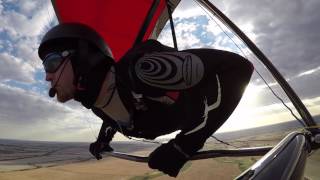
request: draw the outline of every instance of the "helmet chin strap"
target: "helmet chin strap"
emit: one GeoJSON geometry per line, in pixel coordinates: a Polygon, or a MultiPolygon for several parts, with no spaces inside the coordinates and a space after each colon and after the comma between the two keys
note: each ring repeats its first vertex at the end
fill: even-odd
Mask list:
{"type": "Polygon", "coordinates": [[[93,106],[97,99],[108,71],[109,71],[108,65],[106,61],[105,62],[105,63],[98,64],[92,71],[82,76],[78,76],[77,89],[75,94],[74,99],[82,103],[82,105],[89,109],[93,106]]]}
{"type": "Polygon", "coordinates": [[[113,60],[110,60],[109,57],[102,53],[93,49],[90,49],[90,47],[86,41],[80,40],[78,43],[78,49],[77,60],[73,64],[75,75],[74,83],[77,88],[74,98],[77,101],[81,102],[83,106],[89,109],[92,108],[98,96],[104,80],[108,71],[113,63],[113,60]]]}

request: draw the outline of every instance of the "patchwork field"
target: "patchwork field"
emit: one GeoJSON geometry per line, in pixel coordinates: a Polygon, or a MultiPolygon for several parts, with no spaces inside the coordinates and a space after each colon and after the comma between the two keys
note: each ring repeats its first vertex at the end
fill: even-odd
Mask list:
{"type": "MultiPolygon", "coordinates": [[[[70,144],[66,143],[62,144],[19,142],[9,142],[0,141],[0,180],[18,180],[22,179],[27,180],[74,180],[98,180],[100,179],[117,180],[121,179],[126,180],[147,180],[151,179],[156,180],[172,179],[191,180],[195,179],[200,180],[213,179],[226,180],[233,179],[257,161],[260,157],[226,157],[194,161],[190,161],[185,165],[177,178],[172,178],[158,171],[152,170],[148,168],[147,164],[127,161],[110,157],[106,157],[102,160],[98,161],[92,158],[87,149],[87,144],[70,144]]],[[[284,135],[273,134],[250,137],[240,139],[228,142],[233,145],[239,147],[275,145],[284,135]]],[[[113,145],[117,150],[142,155],[146,155],[156,146],[144,144],[119,143],[113,145]]],[[[318,150],[308,158],[305,175],[308,179],[318,180],[320,176],[318,168],[320,165],[320,153],[318,150]]],[[[210,139],[206,145],[205,149],[214,149],[233,148],[229,146],[219,143],[215,139],[210,139]]]]}

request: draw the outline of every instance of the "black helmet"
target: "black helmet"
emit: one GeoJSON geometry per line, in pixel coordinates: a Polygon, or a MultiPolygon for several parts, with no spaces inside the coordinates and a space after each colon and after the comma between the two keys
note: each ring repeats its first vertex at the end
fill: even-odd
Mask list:
{"type": "Polygon", "coordinates": [[[113,58],[112,52],[109,47],[104,41],[102,37],[94,30],[86,25],[78,23],[63,23],[54,27],[47,32],[43,38],[41,42],[39,47],[38,52],[39,57],[43,60],[44,57],[49,53],[53,51],[65,50],[67,48],[77,48],[79,41],[84,41],[91,45],[95,46],[97,48],[106,56],[113,58]]]}
{"type": "Polygon", "coordinates": [[[47,32],[43,38],[39,47],[38,52],[39,57],[43,60],[49,53],[58,52],[62,52],[66,50],[74,50],[74,56],[70,58],[73,68],[75,76],[73,83],[78,87],[82,87],[75,93],[75,99],[81,102],[86,108],[91,108],[99,93],[106,74],[109,70],[111,66],[115,63],[110,49],[101,36],[93,29],[83,24],[77,23],[63,23],[54,27],[47,32]]]}

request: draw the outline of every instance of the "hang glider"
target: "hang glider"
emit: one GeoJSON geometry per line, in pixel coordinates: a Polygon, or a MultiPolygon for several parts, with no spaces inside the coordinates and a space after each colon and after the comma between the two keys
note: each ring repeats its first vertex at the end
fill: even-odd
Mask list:
{"type": "MultiPolygon", "coordinates": [[[[175,9],[181,0],[136,0],[132,1],[110,0],[85,0],[81,1],[73,0],[52,0],[55,12],[60,23],[71,22],[76,22],[85,24],[96,30],[104,39],[108,43],[114,54],[115,59],[119,60],[127,50],[137,43],[150,38],[156,39],[166,23],[170,19],[174,39],[174,29],[171,16],[171,12],[175,9]]],[[[313,118],[300,99],[283,77],[271,62],[259,49],[239,28],[208,0],[194,0],[209,12],[216,17],[234,32],[250,49],[272,74],[289,98],[302,118],[304,124],[306,128],[304,133],[298,132],[293,132],[285,138],[276,146],[270,151],[271,147],[260,147],[248,149],[224,150],[215,150],[198,152],[192,159],[203,159],[226,156],[243,156],[262,155],[266,154],[263,158],[236,179],[278,179],[285,177],[296,179],[300,179],[303,175],[303,168],[305,164],[307,155],[311,152],[320,148],[320,131],[313,118]],[[286,164],[286,166],[279,166],[282,164],[286,164]]],[[[116,157],[139,162],[147,162],[149,157],[143,157],[117,152],[109,152],[109,155],[116,157]]]]}
{"type": "MultiPolygon", "coordinates": [[[[85,24],[96,30],[104,39],[110,47],[114,55],[116,61],[120,59],[125,52],[135,44],[147,39],[153,38],[157,38],[162,29],[169,18],[171,14],[167,12],[172,12],[180,2],[180,0],[136,0],[132,1],[110,0],[101,1],[97,0],[85,0],[81,1],[73,0],[51,0],[57,17],[60,23],[71,22],[76,22],[85,24]]],[[[311,126],[315,126],[316,124],[311,115],[297,95],[271,62],[247,36],[230,20],[217,8],[208,0],[197,0],[198,3],[222,21],[235,32],[270,71],[279,84],[284,90],[301,116],[306,121],[306,125],[311,126]]]]}

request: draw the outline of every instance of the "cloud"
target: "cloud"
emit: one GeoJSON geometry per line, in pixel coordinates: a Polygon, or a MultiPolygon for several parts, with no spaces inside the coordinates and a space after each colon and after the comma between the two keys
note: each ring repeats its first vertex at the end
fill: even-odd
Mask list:
{"type": "Polygon", "coordinates": [[[225,8],[225,13],[237,24],[252,24],[254,34],[256,35],[255,42],[272,61],[278,67],[281,72],[287,76],[291,76],[297,73],[313,67],[319,65],[320,54],[317,52],[320,45],[318,32],[320,31],[320,14],[318,10],[320,2],[316,0],[312,0],[303,2],[298,0],[283,0],[275,2],[265,0],[257,1],[245,0],[240,2],[233,0],[223,1],[225,8]]]}
{"type": "MultiPolygon", "coordinates": [[[[319,96],[320,84],[316,83],[320,77],[319,67],[309,70],[308,70],[290,78],[286,79],[289,84],[293,89],[296,93],[302,100],[307,99],[314,98],[319,96]]],[[[261,81],[252,81],[252,85],[253,84],[263,89],[263,91],[259,91],[260,103],[263,104],[267,105],[272,104],[279,101],[274,96],[263,81],[259,80],[261,81]]],[[[281,97],[286,101],[284,102],[289,102],[289,100],[282,89],[277,82],[276,84],[273,79],[271,79],[270,75],[263,77],[269,79],[268,81],[269,86],[281,97]]],[[[257,77],[253,78],[254,79],[257,77]]]]}
{"type": "Polygon", "coordinates": [[[0,0],[0,15],[2,13],[3,9],[4,9],[2,0],[0,0]]]}
{"type": "Polygon", "coordinates": [[[199,7],[197,5],[194,1],[181,1],[179,5],[177,7],[173,13],[173,17],[188,18],[198,16],[203,14],[200,10],[199,12],[199,7]]]}
{"type": "Polygon", "coordinates": [[[33,139],[44,140],[69,140],[65,137],[73,137],[74,132],[86,132],[87,138],[83,139],[88,141],[94,139],[93,134],[97,134],[97,130],[102,121],[100,120],[87,110],[83,108],[75,103],[70,103],[66,106],[32,92],[17,88],[15,88],[0,84],[0,137],[5,138],[13,138],[26,139],[26,137],[33,139]]]}
{"type": "MultiPolygon", "coordinates": [[[[320,14],[318,10],[320,2],[315,0],[311,0],[306,2],[286,0],[271,2],[266,0],[258,1],[245,0],[240,3],[235,0],[221,1],[213,0],[212,2],[243,30],[247,36],[256,43],[257,46],[264,52],[283,75],[289,79],[293,76],[319,66],[320,58],[318,51],[318,47],[320,47],[320,41],[318,33],[320,30],[320,14]]],[[[216,48],[229,50],[240,53],[236,48],[224,48],[231,47],[230,41],[225,37],[219,36],[222,32],[215,22],[210,20],[206,28],[212,32],[215,38],[212,46],[216,48]]],[[[205,14],[193,1],[183,2],[180,7],[174,15],[184,18],[196,17],[205,14]]],[[[261,66],[261,63],[253,61],[256,66],[261,66]]],[[[268,73],[262,72],[265,77],[268,73]]]]}
{"type": "Polygon", "coordinates": [[[42,68],[42,65],[37,53],[38,47],[39,42],[37,37],[34,37],[30,38],[26,37],[26,38],[19,39],[15,45],[15,52],[16,56],[21,58],[26,63],[30,64],[34,69],[38,69],[42,68]]]}
{"type": "Polygon", "coordinates": [[[43,35],[44,31],[53,21],[53,15],[54,13],[50,1],[34,1],[12,0],[5,3],[1,2],[0,5],[0,11],[1,15],[0,24],[1,50],[2,54],[0,55],[3,62],[0,62],[4,66],[0,66],[0,81],[10,79],[27,83],[33,82],[34,74],[38,68],[43,68],[37,54],[37,49],[39,45],[39,37],[43,35]]]}
{"type": "Polygon", "coordinates": [[[316,73],[320,70],[320,65],[319,67],[309,70],[308,70],[297,75],[297,77],[305,76],[310,75],[312,75],[316,73]]]}
{"type": "Polygon", "coordinates": [[[4,2],[0,1],[0,11],[1,15],[0,24],[0,90],[0,138],[7,138],[26,139],[49,140],[80,140],[74,136],[77,135],[87,141],[94,139],[94,135],[101,124],[101,120],[76,103],[61,104],[55,101],[49,100],[47,96],[47,86],[44,82],[43,75],[40,75],[42,66],[37,54],[37,50],[41,37],[49,27],[53,25],[56,21],[50,1],[34,1],[13,0],[4,2]],[[41,76],[41,82],[38,81],[41,76]]]}
{"type": "Polygon", "coordinates": [[[303,99],[308,98],[308,99],[311,98],[319,96],[320,85],[319,81],[320,75],[320,71],[315,71],[314,73],[307,75],[299,76],[292,79],[289,83],[292,86],[299,96],[303,98],[303,99]]]}
{"type": "Polygon", "coordinates": [[[21,13],[29,15],[33,16],[32,15],[33,11],[36,9],[38,8],[36,7],[43,6],[40,4],[44,2],[38,1],[25,1],[21,0],[15,3],[19,3],[20,4],[19,8],[21,13]]]}
{"type": "Polygon", "coordinates": [[[34,82],[33,76],[34,70],[34,68],[29,64],[28,64],[21,59],[11,55],[5,52],[1,53],[0,54],[0,82],[3,81],[13,80],[25,82],[30,83],[34,82]]]}
{"type": "MultiPolygon", "coordinates": [[[[220,30],[214,29],[214,31],[209,30],[209,28],[213,27],[212,23],[208,16],[202,15],[191,17],[184,17],[174,18],[175,27],[175,31],[177,39],[177,42],[179,50],[194,48],[215,48],[229,50],[234,50],[228,46],[230,45],[235,47],[227,36],[220,30]]],[[[169,46],[173,46],[173,41],[171,31],[171,29],[168,24],[161,33],[159,37],[159,41],[169,46]]]]}
{"type": "Polygon", "coordinates": [[[11,39],[16,40],[22,37],[34,37],[39,35],[43,30],[46,25],[50,23],[50,14],[53,14],[51,6],[48,1],[15,1],[17,2],[7,3],[8,8],[3,8],[1,14],[0,27],[4,30],[9,34],[11,39]],[[17,9],[13,8],[17,5],[17,9]]]}
{"type": "Polygon", "coordinates": [[[35,123],[43,121],[45,119],[50,119],[54,117],[59,119],[63,117],[59,114],[66,114],[71,113],[69,109],[65,108],[61,105],[54,103],[50,103],[47,99],[40,96],[32,92],[17,88],[10,87],[4,84],[0,84],[0,95],[1,99],[0,106],[1,114],[1,121],[7,121],[13,123],[18,124],[22,122],[31,123],[35,123]]]}
{"type": "MultiPolygon", "coordinates": [[[[206,14],[205,13],[204,10],[198,5],[200,4],[194,1],[180,1],[180,3],[174,12],[174,14],[172,15],[185,18],[193,17],[206,14]]],[[[223,9],[224,7],[224,3],[221,1],[217,1],[213,4],[220,6],[219,7],[223,9]]]]}

